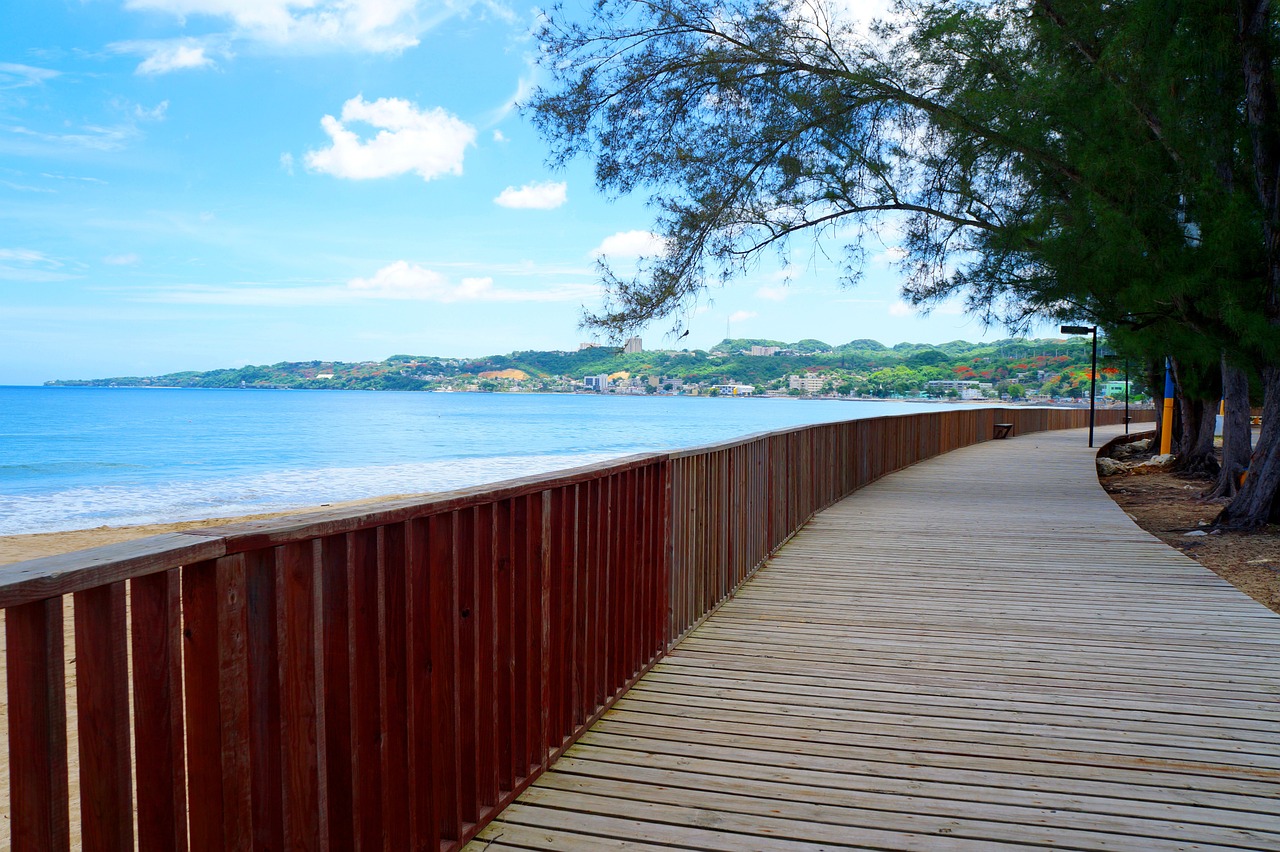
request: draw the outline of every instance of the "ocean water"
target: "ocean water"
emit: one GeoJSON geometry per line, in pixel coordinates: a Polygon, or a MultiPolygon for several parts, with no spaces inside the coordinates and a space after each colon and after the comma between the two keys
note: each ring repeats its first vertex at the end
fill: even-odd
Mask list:
{"type": "Polygon", "coordinates": [[[918,403],[627,396],[304,391],[0,387],[0,535],[190,520],[277,511],[393,494],[441,491],[585,464],[635,453],[697,446],[756,432],[798,425],[925,410],[918,403]]]}

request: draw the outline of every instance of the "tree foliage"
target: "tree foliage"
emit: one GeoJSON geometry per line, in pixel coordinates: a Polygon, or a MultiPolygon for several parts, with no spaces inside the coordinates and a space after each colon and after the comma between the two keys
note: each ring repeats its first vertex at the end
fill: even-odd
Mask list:
{"type": "MultiPolygon", "coordinates": [[[[738,275],[768,249],[786,250],[795,235],[849,234],[848,273],[858,275],[861,235],[889,224],[903,231],[905,296],[920,305],[960,295],[973,313],[1016,329],[1043,318],[1101,324],[1124,351],[1143,361],[1176,352],[1188,375],[1227,363],[1260,373],[1280,421],[1280,135],[1275,90],[1276,29],[1268,0],[1140,0],[1114,5],[1072,0],[901,0],[891,21],[860,29],[821,0],[600,1],[583,21],[555,8],[540,33],[554,84],[535,93],[531,109],[560,163],[582,154],[595,159],[597,183],[609,193],[649,192],[666,249],[629,280],[604,271],[610,299],[585,323],[619,334],[662,318],[680,328],[684,313],[708,285],[738,275]]],[[[1280,482],[1280,424],[1265,426],[1241,509],[1223,516],[1246,526],[1265,520],[1280,482]]]]}

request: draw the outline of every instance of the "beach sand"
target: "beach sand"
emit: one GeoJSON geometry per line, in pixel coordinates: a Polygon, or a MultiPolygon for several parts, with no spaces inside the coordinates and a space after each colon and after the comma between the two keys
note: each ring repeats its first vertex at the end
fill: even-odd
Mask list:
{"type": "Polygon", "coordinates": [[[94,547],[168,533],[239,522],[292,516],[336,508],[354,508],[394,500],[430,497],[428,493],[418,494],[399,494],[361,500],[320,504],[316,506],[279,512],[168,523],[115,527],[106,526],[81,530],[6,536],[0,536],[0,566],[41,557],[63,554],[94,547]]]}

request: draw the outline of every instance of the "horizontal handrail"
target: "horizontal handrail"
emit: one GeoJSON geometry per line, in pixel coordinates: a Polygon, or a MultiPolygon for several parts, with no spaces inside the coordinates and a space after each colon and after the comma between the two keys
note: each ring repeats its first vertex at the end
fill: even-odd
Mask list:
{"type": "MultiPolygon", "coordinates": [[[[1087,410],[1011,408],[920,412],[767,432],[679,452],[651,453],[459,491],[175,533],[1,567],[0,590],[7,639],[11,828],[15,849],[68,849],[73,834],[69,772],[78,772],[78,838],[88,849],[132,846],[136,789],[137,843],[147,849],[459,847],[511,801],[689,629],[721,603],[815,512],[887,473],[955,448],[992,439],[995,422],[1014,423],[1014,434],[1087,425],[1087,410]],[[65,660],[74,657],[75,714],[68,713],[65,660]],[[68,717],[74,715],[79,749],[67,752],[68,717]],[[72,600],[73,630],[63,623],[66,596],[72,600]]],[[[1098,423],[1120,423],[1120,412],[1099,411],[1098,423]]]]}

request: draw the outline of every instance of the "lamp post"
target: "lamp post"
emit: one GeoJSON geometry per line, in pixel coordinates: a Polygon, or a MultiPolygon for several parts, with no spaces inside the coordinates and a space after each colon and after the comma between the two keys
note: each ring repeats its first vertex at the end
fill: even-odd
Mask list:
{"type": "Polygon", "coordinates": [[[1096,412],[1097,345],[1097,326],[1065,326],[1060,326],[1060,332],[1066,334],[1092,334],[1092,349],[1089,434],[1088,445],[1091,449],[1094,445],[1094,431],[1096,412]]]}

